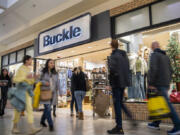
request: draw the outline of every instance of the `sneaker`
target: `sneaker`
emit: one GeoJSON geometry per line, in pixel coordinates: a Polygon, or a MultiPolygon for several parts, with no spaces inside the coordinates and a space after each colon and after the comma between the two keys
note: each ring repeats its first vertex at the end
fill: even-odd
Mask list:
{"type": "Polygon", "coordinates": [[[124,135],[124,133],[123,129],[116,126],[116,127],[111,130],[108,130],[107,133],[110,134],[115,134],[124,135]]]}
{"type": "Polygon", "coordinates": [[[148,126],[148,128],[158,130],[160,130],[160,127],[156,125],[152,124],[154,123],[149,123],[148,126]]]}
{"type": "Polygon", "coordinates": [[[180,129],[173,128],[172,130],[167,132],[168,134],[169,135],[180,135],[180,129]]]}

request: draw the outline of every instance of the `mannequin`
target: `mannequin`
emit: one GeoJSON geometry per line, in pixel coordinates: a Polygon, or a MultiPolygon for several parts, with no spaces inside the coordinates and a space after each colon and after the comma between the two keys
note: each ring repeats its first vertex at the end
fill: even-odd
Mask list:
{"type": "Polygon", "coordinates": [[[128,101],[134,101],[135,97],[136,99],[135,94],[135,83],[136,77],[133,73],[133,66],[136,59],[138,57],[136,53],[129,53],[128,55],[130,66],[130,74],[129,79],[130,77],[130,87],[128,87],[128,101]]]}
{"type": "Polygon", "coordinates": [[[144,83],[144,76],[147,71],[147,64],[143,57],[142,56],[142,51],[139,51],[138,56],[134,61],[133,66],[133,73],[136,77],[135,82],[135,86],[133,87],[135,87],[134,91],[135,95],[135,98],[141,100],[146,98],[145,94],[144,83]]]}

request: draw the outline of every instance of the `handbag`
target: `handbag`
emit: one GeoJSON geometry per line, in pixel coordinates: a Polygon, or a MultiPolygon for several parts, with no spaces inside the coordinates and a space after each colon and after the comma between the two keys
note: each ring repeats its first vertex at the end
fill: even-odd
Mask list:
{"type": "Polygon", "coordinates": [[[173,103],[180,103],[180,92],[176,91],[178,90],[173,90],[171,94],[170,95],[170,101],[173,103]]]}
{"type": "Polygon", "coordinates": [[[148,92],[148,106],[149,116],[149,120],[162,120],[170,117],[171,115],[171,113],[168,105],[165,99],[162,95],[161,92],[156,89],[149,89],[148,92]]]}
{"type": "Polygon", "coordinates": [[[43,101],[48,101],[52,99],[52,91],[50,90],[41,90],[40,95],[40,100],[43,101]]]}

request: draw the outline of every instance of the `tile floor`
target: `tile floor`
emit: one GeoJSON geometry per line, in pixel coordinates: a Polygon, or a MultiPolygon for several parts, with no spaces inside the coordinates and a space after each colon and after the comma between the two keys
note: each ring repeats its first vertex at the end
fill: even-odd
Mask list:
{"type": "MultiPolygon", "coordinates": [[[[107,129],[111,129],[112,128],[114,124],[114,120],[110,119],[111,118],[105,119],[99,118],[97,117],[93,118],[92,116],[92,112],[90,111],[86,111],[85,114],[85,119],[84,121],[80,121],[78,120],[74,117],[70,117],[69,109],[58,109],[57,113],[58,117],[54,119],[55,127],[55,132],[49,132],[47,128],[45,128],[37,135],[108,135],[106,132],[107,129]]],[[[172,129],[172,125],[165,125],[163,124],[160,131],[155,131],[147,128],[146,125],[148,123],[143,122],[139,122],[139,128],[135,129],[131,129],[128,121],[123,121],[124,127],[125,135],[166,135],[166,130],[172,129]]],[[[11,135],[12,119],[13,110],[6,110],[6,114],[4,118],[0,119],[0,135],[11,135]]],[[[26,122],[26,117],[22,117],[20,122],[19,125],[20,128],[22,133],[21,135],[26,135],[27,133],[28,125],[26,122]]],[[[41,114],[41,112],[35,112],[35,124],[38,128],[41,114]]]]}

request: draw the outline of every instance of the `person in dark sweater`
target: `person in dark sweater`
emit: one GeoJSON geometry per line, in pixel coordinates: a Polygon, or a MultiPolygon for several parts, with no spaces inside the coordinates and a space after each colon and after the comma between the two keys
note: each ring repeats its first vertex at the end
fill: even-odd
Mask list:
{"type": "Polygon", "coordinates": [[[82,103],[84,98],[86,94],[86,76],[82,70],[82,68],[80,67],[77,68],[77,74],[76,72],[73,78],[74,82],[75,97],[77,102],[79,115],[79,119],[82,120],[84,119],[83,111],[82,107],[82,103]]]}
{"type": "Polygon", "coordinates": [[[74,116],[73,109],[74,111],[74,102],[75,104],[76,115],[78,118],[78,108],[74,93],[76,92],[74,92],[75,90],[75,84],[74,75],[76,74],[77,70],[77,68],[74,68],[72,77],[71,78],[71,92],[72,98],[70,108],[71,112],[71,116],[74,116]]]}
{"type": "Polygon", "coordinates": [[[11,88],[11,79],[8,74],[8,70],[6,69],[2,69],[0,79],[1,94],[0,101],[0,116],[3,116],[5,112],[4,113],[7,102],[8,97],[7,96],[8,90],[10,86],[11,88]]]}
{"type": "Polygon", "coordinates": [[[0,116],[3,116],[4,115],[4,111],[6,107],[8,97],[7,96],[8,90],[10,86],[11,88],[11,79],[8,74],[8,70],[6,69],[2,69],[0,79],[1,94],[0,100],[1,98],[0,103],[0,116]]]}
{"type": "MultiPolygon", "coordinates": [[[[171,119],[174,125],[174,128],[170,131],[168,131],[168,135],[179,135],[180,133],[180,119],[173,106],[170,102],[169,100],[168,93],[167,95],[169,88],[173,71],[171,65],[169,57],[166,54],[166,52],[160,49],[160,46],[158,42],[153,42],[151,47],[153,51],[150,58],[150,67],[148,75],[149,85],[149,89],[155,89],[160,90],[165,99],[166,100],[171,112],[171,119]]],[[[159,126],[161,122],[162,121],[155,121],[153,122],[148,124],[149,129],[150,128],[159,130],[160,129],[159,126]]]]}
{"type": "MultiPolygon", "coordinates": [[[[110,134],[119,134],[123,135],[124,133],[122,125],[122,108],[131,121],[132,119],[132,115],[123,103],[123,99],[124,93],[126,87],[129,86],[129,61],[125,51],[121,50],[118,49],[119,44],[118,41],[113,39],[111,43],[112,51],[112,53],[109,59],[108,65],[110,74],[109,76],[109,80],[112,91],[114,107],[115,112],[116,126],[111,130],[106,131],[110,134]]],[[[133,121],[132,123],[134,127],[136,123],[133,121]]]]}

